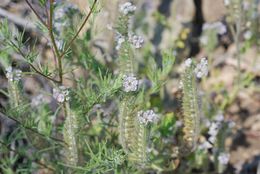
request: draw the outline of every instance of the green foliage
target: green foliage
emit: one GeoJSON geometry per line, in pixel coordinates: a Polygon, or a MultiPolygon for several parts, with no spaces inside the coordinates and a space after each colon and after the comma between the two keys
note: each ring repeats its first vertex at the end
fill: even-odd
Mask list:
{"type": "MultiPolygon", "coordinates": [[[[95,19],[92,15],[97,14],[99,10],[94,4],[98,1],[92,0],[90,4],[94,3],[90,13],[91,19],[86,18],[88,14],[84,16],[76,9],[67,6],[66,2],[50,4],[53,9],[46,9],[49,14],[46,18],[53,17],[52,21],[38,24],[44,36],[50,41],[49,45],[45,45],[44,50],[53,52],[51,59],[55,60],[55,65],[52,67],[48,57],[46,62],[39,58],[46,55],[40,52],[38,40],[26,39],[25,31],[12,30],[7,20],[2,20],[0,24],[0,63],[5,68],[14,65],[23,68],[22,78],[28,77],[36,79],[42,83],[44,94],[51,100],[46,103],[40,101],[38,106],[29,102],[32,97],[30,93],[23,90],[24,80],[19,79],[14,81],[7,78],[6,89],[0,90],[1,93],[8,97],[8,101],[1,112],[1,116],[14,122],[14,130],[1,136],[0,158],[0,172],[7,173],[40,173],[43,169],[50,173],[109,173],[119,174],[124,173],[192,173],[195,169],[202,173],[213,172],[208,169],[214,163],[209,161],[212,150],[215,157],[214,171],[222,172],[224,168],[219,169],[217,158],[221,152],[225,152],[224,141],[231,134],[227,122],[222,123],[222,129],[218,132],[216,144],[212,143],[214,150],[197,149],[200,141],[206,139],[208,128],[201,123],[202,116],[211,121],[218,110],[224,111],[234,100],[240,88],[234,88],[231,95],[224,91],[224,98],[220,106],[212,106],[213,102],[209,99],[200,105],[198,91],[198,82],[194,73],[196,66],[195,60],[184,71],[181,76],[183,86],[182,107],[175,109],[180,101],[172,96],[172,85],[169,93],[164,86],[173,83],[167,79],[175,81],[179,74],[173,67],[175,60],[174,50],[159,52],[162,56],[160,63],[152,50],[154,49],[149,39],[145,40],[145,50],[133,44],[132,32],[130,26],[132,12],[127,15],[120,14],[114,28],[116,34],[124,38],[120,48],[108,51],[104,48],[101,58],[108,54],[112,61],[99,61],[98,55],[93,51],[97,41],[94,35],[93,26],[95,19]],[[160,117],[158,123],[150,119],[147,124],[141,123],[138,113],[146,110],[154,110],[160,117]],[[136,83],[135,89],[128,91],[123,88],[127,85],[124,78],[131,75],[136,83]],[[91,24],[80,39],[77,34],[84,25],[79,26],[84,19],[91,24]],[[70,87],[69,92],[54,94],[55,88],[65,86],[70,87]],[[56,11],[67,9],[67,13],[62,15],[60,19],[55,19],[56,11]],[[24,60],[14,61],[12,57],[14,53],[19,54],[24,60]],[[29,72],[25,72],[24,62],[31,68],[29,72]],[[73,71],[78,69],[80,73],[73,71]],[[50,28],[49,23],[53,24],[50,28]]],[[[207,31],[202,34],[207,36],[210,42],[205,48],[208,55],[218,46],[218,36],[216,31],[207,31]]],[[[156,11],[153,16],[161,26],[170,28],[166,17],[156,11]]],[[[241,86],[245,87],[251,83],[254,77],[251,73],[244,74],[241,79],[241,86]]],[[[44,7],[53,1],[39,0],[40,5],[44,7]]],[[[254,43],[252,38],[242,49],[246,50],[254,43]]],[[[190,31],[186,30],[181,41],[186,40],[190,31]]],[[[217,86],[219,94],[224,86],[217,86]]],[[[185,47],[184,41],[181,46],[185,47]]],[[[44,17],[43,21],[47,21],[44,17]]]]}
{"type": "Polygon", "coordinates": [[[151,80],[152,84],[152,86],[151,93],[155,93],[159,91],[163,85],[164,85],[168,75],[171,71],[175,60],[175,57],[169,52],[165,52],[163,53],[162,64],[162,68],[158,68],[154,59],[150,58],[147,66],[147,75],[150,80],[151,80]]]}

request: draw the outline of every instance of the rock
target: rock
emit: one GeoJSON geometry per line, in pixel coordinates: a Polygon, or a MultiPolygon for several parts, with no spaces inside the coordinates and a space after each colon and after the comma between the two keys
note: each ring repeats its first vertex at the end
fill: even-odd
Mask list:
{"type": "Polygon", "coordinates": [[[171,10],[170,11],[171,13],[167,20],[167,22],[170,26],[169,25],[170,28],[165,30],[162,34],[162,39],[160,47],[160,49],[167,49],[170,47],[172,47],[174,41],[178,38],[180,33],[183,28],[183,23],[188,23],[192,21],[194,17],[195,13],[195,6],[193,0],[174,0],[171,6],[171,10]]]}
{"type": "Polygon", "coordinates": [[[208,22],[212,22],[221,20],[226,13],[226,9],[223,0],[202,0],[202,8],[204,16],[205,21],[208,22]]]}

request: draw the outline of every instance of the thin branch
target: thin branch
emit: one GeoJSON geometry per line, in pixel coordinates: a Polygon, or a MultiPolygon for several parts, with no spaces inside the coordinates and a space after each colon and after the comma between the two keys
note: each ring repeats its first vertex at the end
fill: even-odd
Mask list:
{"type": "Polygon", "coordinates": [[[70,47],[81,31],[85,25],[89,18],[93,12],[94,9],[97,2],[97,0],[95,0],[94,3],[93,3],[89,13],[88,13],[80,27],[77,32],[74,36],[69,42],[62,53],[61,54],[61,58],[64,56],[70,47]]]}
{"type": "MultiPolygon", "coordinates": [[[[60,81],[54,79],[44,74],[37,69],[33,64],[29,63],[29,64],[34,71],[40,75],[56,83],[60,83],[60,81]]],[[[17,45],[12,41],[9,42],[13,45],[11,46],[14,46],[20,55],[25,59],[26,59],[26,56],[18,46],[17,48],[17,45]]]]}
{"type": "Polygon", "coordinates": [[[54,51],[58,59],[58,64],[59,74],[59,78],[61,85],[63,81],[63,70],[61,58],[57,45],[55,39],[53,32],[53,0],[50,0],[49,18],[49,27],[48,25],[49,34],[52,44],[54,48],[54,51]]]}
{"type": "Polygon", "coordinates": [[[46,22],[44,22],[44,21],[39,15],[36,11],[28,0],[25,0],[28,5],[30,8],[34,13],[43,25],[48,28],[48,24],[47,26],[46,22]]]}
{"type": "Polygon", "coordinates": [[[14,149],[13,149],[3,142],[1,140],[0,143],[1,145],[6,147],[6,149],[8,149],[10,151],[15,153],[28,159],[31,161],[33,161],[41,166],[50,170],[54,172],[55,172],[55,169],[51,167],[48,166],[40,161],[36,159],[31,159],[31,157],[29,157],[29,156],[14,149]]]}
{"type": "Polygon", "coordinates": [[[29,63],[29,64],[31,67],[35,72],[49,80],[50,80],[56,83],[60,83],[60,81],[58,80],[56,80],[44,74],[37,69],[33,64],[29,63]]]}
{"type": "Polygon", "coordinates": [[[45,135],[32,128],[25,126],[19,121],[16,119],[12,117],[6,115],[0,112],[0,117],[8,118],[9,119],[15,122],[20,125],[24,128],[33,132],[43,137],[47,137],[53,140],[61,143],[66,144],[64,141],[54,137],[48,136],[45,135]]]}

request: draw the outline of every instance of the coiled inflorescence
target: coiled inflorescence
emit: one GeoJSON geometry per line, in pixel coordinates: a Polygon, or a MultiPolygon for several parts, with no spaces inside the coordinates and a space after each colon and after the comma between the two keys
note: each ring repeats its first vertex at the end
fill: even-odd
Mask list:
{"type": "Polygon", "coordinates": [[[183,75],[182,73],[182,78],[181,83],[182,81],[183,98],[182,102],[183,116],[183,140],[181,148],[182,154],[186,154],[192,151],[196,148],[199,131],[200,121],[200,111],[198,97],[197,85],[196,78],[200,78],[207,75],[208,74],[207,61],[204,57],[200,63],[196,65],[194,61],[191,60],[193,59],[187,59],[185,62],[185,69],[183,75]]]}
{"type": "Polygon", "coordinates": [[[15,107],[18,107],[21,102],[21,97],[20,93],[19,86],[18,84],[21,79],[22,73],[22,71],[18,69],[14,69],[10,66],[11,67],[6,68],[6,77],[8,80],[8,91],[10,96],[9,97],[11,105],[15,107]]]}
{"type": "Polygon", "coordinates": [[[68,164],[73,166],[77,166],[78,160],[78,150],[77,144],[76,133],[78,129],[78,125],[76,115],[71,109],[68,102],[65,102],[65,108],[64,106],[66,118],[63,131],[64,140],[66,143],[65,154],[66,160],[68,164]]]}

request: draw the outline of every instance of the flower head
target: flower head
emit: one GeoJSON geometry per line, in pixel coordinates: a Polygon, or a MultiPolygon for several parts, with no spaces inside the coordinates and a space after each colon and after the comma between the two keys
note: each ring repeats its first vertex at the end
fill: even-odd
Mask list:
{"type": "Polygon", "coordinates": [[[124,35],[123,37],[120,33],[117,33],[116,38],[116,50],[119,50],[121,47],[122,43],[126,42],[125,41],[124,35]]]}
{"type": "Polygon", "coordinates": [[[138,89],[138,85],[139,81],[137,79],[134,75],[125,75],[123,79],[123,90],[126,92],[136,91],[138,89]]]}
{"type": "Polygon", "coordinates": [[[212,144],[207,141],[205,141],[197,147],[199,148],[197,149],[205,150],[209,149],[213,147],[212,144]]]}
{"type": "Polygon", "coordinates": [[[186,59],[184,63],[185,67],[190,67],[192,63],[192,59],[191,58],[187,58],[189,59],[186,59]]]}
{"type": "Polygon", "coordinates": [[[63,86],[59,86],[61,87],[55,88],[53,90],[53,96],[58,102],[63,103],[64,101],[68,101],[69,99],[69,92],[67,88],[63,86]]]}
{"type": "Polygon", "coordinates": [[[202,58],[199,64],[197,64],[197,65],[194,71],[195,71],[195,73],[197,77],[198,78],[202,78],[203,76],[207,76],[208,74],[208,63],[206,58],[202,58]]]}
{"type": "Polygon", "coordinates": [[[140,36],[134,35],[130,35],[129,38],[129,40],[133,45],[136,49],[141,48],[144,42],[144,39],[140,36]]]}
{"type": "Polygon", "coordinates": [[[249,30],[245,32],[243,36],[244,36],[245,39],[248,40],[252,38],[252,32],[249,30]]]}
{"type": "Polygon", "coordinates": [[[134,12],[136,10],[136,6],[134,6],[131,2],[127,2],[125,3],[120,5],[119,10],[119,11],[125,15],[129,15],[127,14],[134,12]]]}
{"type": "Polygon", "coordinates": [[[219,154],[218,159],[219,163],[224,165],[228,164],[230,156],[230,154],[226,153],[222,153],[224,152],[220,153],[220,156],[219,154]]]}
{"type": "Polygon", "coordinates": [[[220,113],[216,115],[214,119],[214,120],[218,122],[222,122],[224,119],[224,118],[223,114],[220,113]]]}
{"type": "Polygon", "coordinates": [[[159,120],[159,116],[152,110],[148,110],[146,111],[139,111],[137,114],[137,118],[140,123],[144,125],[147,125],[149,123],[154,123],[158,121],[159,120]]]}
{"type": "Polygon", "coordinates": [[[18,69],[13,69],[10,65],[7,69],[6,67],[6,76],[8,80],[8,81],[12,82],[15,81],[19,81],[21,79],[22,71],[18,69]]]}

